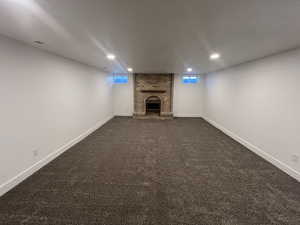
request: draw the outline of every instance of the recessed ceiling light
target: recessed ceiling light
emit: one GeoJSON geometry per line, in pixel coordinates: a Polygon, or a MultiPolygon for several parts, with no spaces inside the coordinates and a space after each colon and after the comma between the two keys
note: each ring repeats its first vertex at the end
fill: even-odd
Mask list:
{"type": "Polygon", "coordinates": [[[192,72],[194,70],[192,68],[188,68],[187,71],[188,72],[192,72]]]}
{"type": "Polygon", "coordinates": [[[133,69],[131,68],[127,68],[128,72],[133,72],[133,69]]]}
{"type": "Polygon", "coordinates": [[[43,45],[44,43],[45,42],[38,41],[34,41],[35,44],[43,45]]]}
{"type": "Polygon", "coordinates": [[[219,53],[213,53],[210,55],[210,59],[213,60],[219,59],[221,56],[219,53]]]}
{"type": "Polygon", "coordinates": [[[113,60],[117,57],[116,56],[112,54],[108,54],[107,57],[109,60],[113,60]]]}

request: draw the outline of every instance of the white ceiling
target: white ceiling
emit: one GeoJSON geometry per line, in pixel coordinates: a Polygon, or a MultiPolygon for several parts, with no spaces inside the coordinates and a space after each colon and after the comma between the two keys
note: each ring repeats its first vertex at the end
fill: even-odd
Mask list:
{"type": "Polygon", "coordinates": [[[188,67],[192,67],[197,73],[205,73],[245,62],[289,49],[295,48],[300,45],[300,0],[294,0],[47,0],[0,0],[0,33],[18,40],[26,42],[32,45],[35,40],[45,42],[42,48],[59,55],[114,72],[120,72],[128,66],[133,67],[135,72],[174,72],[181,73],[188,67]],[[215,51],[222,53],[222,59],[215,62],[209,61],[209,54],[215,51]],[[116,62],[111,62],[106,59],[106,53],[114,53],[117,57],[116,62]]]}

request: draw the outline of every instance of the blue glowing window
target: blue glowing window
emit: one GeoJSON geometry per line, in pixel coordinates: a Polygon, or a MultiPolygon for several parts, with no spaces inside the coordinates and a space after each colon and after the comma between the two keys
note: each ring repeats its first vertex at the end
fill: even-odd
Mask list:
{"type": "Polygon", "coordinates": [[[183,83],[187,84],[192,83],[194,84],[199,82],[199,77],[197,76],[183,76],[182,81],[183,79],[183,83]]]}
{"type": "Polygon", "coordinates": [[[124,75],[115,75],[113,78],[114,83],[119,84],[129,83],[128,82],[128,76],[124,75]]]}

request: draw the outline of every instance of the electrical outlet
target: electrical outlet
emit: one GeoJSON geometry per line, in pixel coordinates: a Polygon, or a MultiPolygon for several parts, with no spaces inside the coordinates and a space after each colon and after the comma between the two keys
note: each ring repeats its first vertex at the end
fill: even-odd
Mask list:
{"type": "Polygon", "coordinates": [[[299,163],[299,155],[292,155],[291,159],[293,163],[299,163]]]}
{"type": "Polygon", "coordinates": [[[37,150],[33,150],[33,156],[36,157],[39,155],[39,151],[36,149],[37,150]]]}

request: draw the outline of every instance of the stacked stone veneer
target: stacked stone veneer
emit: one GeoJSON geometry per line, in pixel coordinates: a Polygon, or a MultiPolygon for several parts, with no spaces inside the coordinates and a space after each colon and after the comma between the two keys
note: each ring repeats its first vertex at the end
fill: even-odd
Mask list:
{"type": "Polygon", "coordinates": [[[165,117],[172,117],[173,115],[172,109],[173,93],[173,74],[134,74],[134,116],[146,116],[146,102],[147,98],[154,96],[158,97],[161,101],[161,109],[160,116],[165,117]]]}

